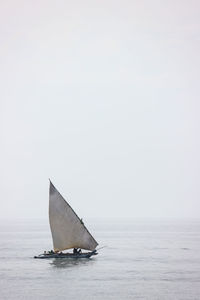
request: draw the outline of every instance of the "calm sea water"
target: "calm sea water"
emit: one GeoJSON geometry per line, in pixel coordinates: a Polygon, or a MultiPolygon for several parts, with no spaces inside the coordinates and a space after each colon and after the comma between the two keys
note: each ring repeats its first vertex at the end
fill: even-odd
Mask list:
{"type": "Polygon", "coordinates": [[[47,221],[24,221],[0,222],[0,299],[147,299],[152,300],[161,299],[200,300],[200,221],[142,221],[120,220],[111,221],[95,220],[88,222],[89,228],[101,246],[106,245],[107,247],[99,251],[99,255],[91,259],[85,259],[77,261],[62,259],[37,260],[32,257],[52,248],[51,236],[47,221]]]}

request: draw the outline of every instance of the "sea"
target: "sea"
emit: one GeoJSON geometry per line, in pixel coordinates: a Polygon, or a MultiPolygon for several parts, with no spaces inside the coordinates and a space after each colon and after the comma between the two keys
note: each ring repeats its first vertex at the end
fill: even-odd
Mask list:
{"type": "Polygon", "coordinates": [[[45,299],[75,299],[79,300],[116,299],[181,300],[200,300],[200,220],[145,220],[123,219],[93,219],[84,222],[99,244],[98,255],[88,259],[75,260],[71,259],[33,259],[34,255],[38,255],[44,251],[52,249],[52,240],[48,220],[0,220],[0,299],[32,299],[36,300],[45,299]]]}

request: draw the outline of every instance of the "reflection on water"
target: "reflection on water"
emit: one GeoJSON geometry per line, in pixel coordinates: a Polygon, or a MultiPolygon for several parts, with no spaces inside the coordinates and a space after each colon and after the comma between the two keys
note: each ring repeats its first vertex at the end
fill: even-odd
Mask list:
{"type": "Polygon", "coordinates": [[[65,258],[61,259],[53,259],[50,263],[53,267],[60,268],[71,268],[77,266],[82,266],[87,265],[87,266],[92,264],[95,262],[92,259],[88,258],[77,259],[69,258],[65,258]]]}

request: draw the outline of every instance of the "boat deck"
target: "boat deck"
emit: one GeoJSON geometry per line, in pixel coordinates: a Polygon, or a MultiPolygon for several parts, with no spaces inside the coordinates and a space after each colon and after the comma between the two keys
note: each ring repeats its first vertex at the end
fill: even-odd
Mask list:
{"type": "Polygon", "coordinates": [[[77,259],[84,258],[89,258],[94,255],[96,255],[98,254],[96,250],[94,250],[94,251],[82,253],[75,253],[77,254],[71,253],[47,253],[41,254],[37,256],[34,256],[34,258],[41,259],[58,258],[58,259],[63,258],[77,259]]]}

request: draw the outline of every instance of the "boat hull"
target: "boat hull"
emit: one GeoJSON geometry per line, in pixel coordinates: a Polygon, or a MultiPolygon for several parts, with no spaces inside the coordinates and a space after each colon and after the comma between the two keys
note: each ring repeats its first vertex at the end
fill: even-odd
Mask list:
{"type": "Polygon", "coordinates": [[[37,256],[34,256],[34,258],[39,259],[47,259],[54,258],[59,259],[63,258],[72,259],[76,259],[89,258],[94,255],[96,255],[98,254],[96,250],[95,250],[91,252],[79,253],[75,254],[71,253],[59,253],[45,254],[41,254],[37,256]]]}

